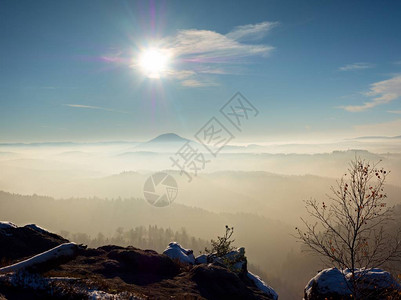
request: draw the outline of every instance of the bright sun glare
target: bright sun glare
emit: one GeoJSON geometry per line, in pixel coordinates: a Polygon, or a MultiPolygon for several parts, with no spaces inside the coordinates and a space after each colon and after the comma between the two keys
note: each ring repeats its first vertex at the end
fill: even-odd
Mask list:
{"type": "Polygon", "coordinates": [[[149,48],[151,49],[146,49],[140,54],[139,59],[139,65],[147,77],[152,78],[160,78],[166,71],[168,64],[169,56],[166,52],[161,49],[153,48],[149,48]]]}

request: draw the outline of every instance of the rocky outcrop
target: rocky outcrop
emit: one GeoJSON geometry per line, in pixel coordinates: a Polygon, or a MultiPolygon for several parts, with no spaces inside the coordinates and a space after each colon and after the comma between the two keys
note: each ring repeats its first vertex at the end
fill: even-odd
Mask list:
{"type": "Polygon", "coordinates": [[[276,295],[267,293],[262,287],[268,287],[255,275],[256,281],[247,275],[245,249],[239,249],[229,253],[224,257],[207,256],[205,263],[196,262],[192,252],[176,243],[170,243],[164,254],[160,254],[152,250],[142,250],[134,247],[104,246],[95,249],[87,248],[74,244],[35,225],[19,227],[9,223],[0,223],[0,239],[6,240],[11,244],[5,250],[2,242],[0,248],[3,254],[2,261],[5,257],[13,262],[20,261],[16,264],[2,267],[6,274],[0,274],[0,299],[157,299],[227,299],[255,299],[268,300],[277,299],[276,295]],[[41,268],[31,268],[38,262],[41,268]],[[25,260],[29,252],[34,256],[25,260]],[[13,246],[19,251],[12,253],[13,246]],[[69,259],[56,259],[62,257],[69,259]]]}
{"type": "MultiPolygon", "coordinates": [[[[174,259],[179,261],[184,264],[194,264],[202,266],[200,267],[196,267],[192,270],[197,270],[197,272],[201,274],[206,273],[211,275],[219,272],[220,268],[230,271],[229,273],[239,280],[242,285],[254,286],[266,296],[270,299],[278,300],[278,294],[260,278],[247,270],[247,259],[245,255],[245,248],[242,247],[232,251],[222,256],[218,256],[214,253],[210,254],[202,254],[193,259],[193,251],[183,248],[177,243],[170,243],[168,248],[163,253],[174,259]]],[[[216,286],[215,283],[220,281],[216,279],[217,280],[213,280],[210,287],[216,286]]],[[[209,289],[206,289],[205,293],[210,294],[209,289]]],[[[238,292],[233,292],[233,294],[238,295],[238,292]]],[[[220,282],[220,286],[223,286],[223,282],[220,282]]]]}
{"type": "Polygon", "coordinates": [[[166,256],[158,254],[156,251],[150,250],[143,250],[132,247],[125,247],[108,246],[98,248],[98,250],[107,251],[98,256],[97,263],[99,267],[93,271],[103,275],[107,278],[112,278],[117,276],[121,278],[126,282],[140,285],[144,285],[160,281],[167,278],[171,278],[179,274],[180,268],[177,264],[166,256]]]}
{"type": "MultiPolygon", "coordinates": [[[[336,300],[355,299],[352,295],[352,284],[351,279],[352,274],[350,270],[340,270],[336,268],[330,268],[321,271],[313,278],[309,282],[305,288],[304,293],[304,299],[308,300],[329,299],[336,300]]],[[[355,278],[357,278],[358,288],[357,287],[358,299],[372,300],[379,299],[401,299],[401,287],[393,277],[388,272],[375,268],[373,269],[357,269],[355,273],[355,278]]]]}

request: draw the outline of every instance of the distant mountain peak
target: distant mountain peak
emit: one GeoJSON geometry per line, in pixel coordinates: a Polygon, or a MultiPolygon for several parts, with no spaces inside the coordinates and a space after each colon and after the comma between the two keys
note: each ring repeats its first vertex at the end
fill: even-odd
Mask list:
{"type": "Polygon", "coordinates": [[[174,133],[164,133],[166,134],[162,134],[151,140],[146,143],[153,143],[176,142],[183,142],[190,141],[174,133]]]}

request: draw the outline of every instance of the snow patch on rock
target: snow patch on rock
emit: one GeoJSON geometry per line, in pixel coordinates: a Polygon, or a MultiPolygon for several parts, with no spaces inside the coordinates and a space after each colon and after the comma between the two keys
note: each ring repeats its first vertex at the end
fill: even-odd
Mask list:
{"type": "Polygon", "coordinates": [[[35,224],[30,224],[23,226],[26,227],[38,232],[43,233],[50,233],[49,231],[35,224]]]}
{"type": "Polygon", "coordinates": [[[198,256],[195,259],[195,263],[198,264],[204,264],[208,263],[208,256],[206,254],[202,254],[198,256]]]}
{"type": "Polygon", "coordinates": [[[56,247],[25,260],[12,265],[0,268],[0,273],[14,272],[23,269],[51,261],[61,258],[68,257],[73,257],[76,253],[78,249],[78,245],[74,243],[65,243],[56,247]]]}
{"type": "Polygon", "coordinates": [[[314,285],[318,284],[320,293],[336,293],[340,295],[349,295],[351,291],[350,290],[347,284],[348,284],[342,272],[336,268],[328,268],[330,269],[325,269],[320,272],[314,277],[311,279],[305,288],[305,292],[307,296],[310,296],[314,285]]]}
{"type": "Polygon", "coordinates": [[[274,289],[269,286],[258,276],[248,271],[247,275],[249,279],[251,279],[259,289],[265,293],[274,300],[276,300],[278,299],[278,295],[274,290],[274,289]]]}
{"type": "Polygon", "coordinates": [[[4,229],[17,228],[18,226],[11,222],[0,222],[0,229],[4,229]]]}
{"type": "Polygon", "coordinates": [[[166,255],[172,259],[176,259],[182,263],[187,264],[195,264],[195,258],[193,254],[193,250],[183,248],[181,245],[176,242],[170,242],[168,246],[162,253],[166,255]]]}

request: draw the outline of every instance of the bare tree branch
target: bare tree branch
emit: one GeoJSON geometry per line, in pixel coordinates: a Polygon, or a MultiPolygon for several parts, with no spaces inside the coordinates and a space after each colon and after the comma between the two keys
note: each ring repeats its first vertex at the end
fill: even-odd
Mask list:
{"type": "Polygon", "coordinates": [[[297,232],[296,238],[307,246],[313,251],[328,259],[330,263],[341,269],[349,269],[352,274],[351,280],[352,284],[351,289],[354,298],[358,298],[360,294],[358,285],[362,279],[361,272],[355,277],[356,268],[368,270],[375,267],[379,267],[388,262],[401,260],[401,229],[394,235],[386,234],[384,226],[392,220],[393,208],[387,208],[386,201],[387,196],[384,192],[384,184],[389,172],[379,167],[380,161],[372,165],[368,162],[356,157],[350,164],[347,173],[332,187],[327,203],[314,200],[305,201],[306,209],[309,215],[317,221],[314,225],[305,220],[301,219],[305,227],[303,230],[296,228],[297,232]]]}

